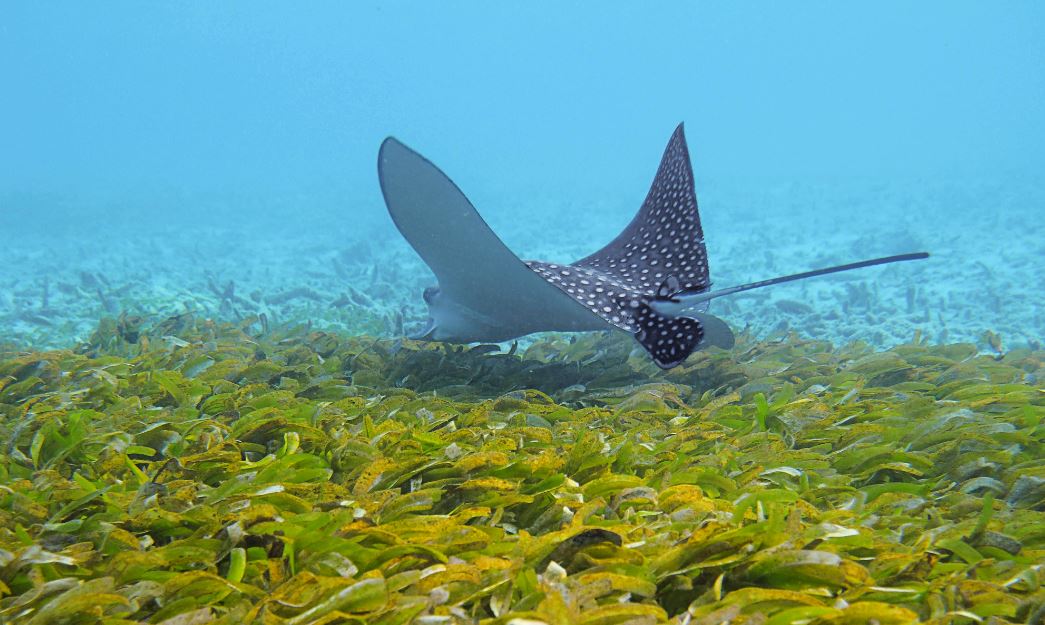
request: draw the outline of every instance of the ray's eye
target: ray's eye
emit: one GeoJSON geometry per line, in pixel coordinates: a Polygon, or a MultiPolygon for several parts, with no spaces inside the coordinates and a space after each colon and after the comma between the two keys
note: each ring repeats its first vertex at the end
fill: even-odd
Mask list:
{"type": "Polygon", "coordinates": [[[439,287],[431,286],[424,289],[422,294],[424,301],[428,304],[432,304],[436,296],[439,292],[439,287]]]}

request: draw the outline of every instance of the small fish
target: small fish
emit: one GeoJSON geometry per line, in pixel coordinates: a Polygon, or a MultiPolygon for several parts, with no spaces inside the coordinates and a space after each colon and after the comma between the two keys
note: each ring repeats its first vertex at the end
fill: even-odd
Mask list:
{"type": "Polygon", "coordinates": [[[925,251],[885,257],[789,275],[713,291],[683,124],[679,124],[669,141],[649,193],[634,219],[612,242],[596,252],[569,265],[520,259],[496,236],[458,187],[435,165],[394,138],[388,137],[380,148],[378,160],[379,181],[388,210],[398,229],[436,275],[439,285],[426,288],[423,294],[430,316],[427,328],[416,339],[456,342],[502,342],[539,331],[592,331],[616,328],[631,333],[660,367],[667,369],[681,364],[693,351],[713,345],[729,349],[735,341],[727,322],[705,312],[711,299],[744,291],[821,275],[887,263],[927,258],[925,251]]]}

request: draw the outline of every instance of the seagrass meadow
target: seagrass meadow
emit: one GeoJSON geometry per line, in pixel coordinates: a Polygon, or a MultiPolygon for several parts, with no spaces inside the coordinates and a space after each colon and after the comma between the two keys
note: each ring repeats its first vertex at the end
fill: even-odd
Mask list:
{"type": "Polygon", "coordinates": [[[660,372],[622,335],[549,336],[513,351],[336,335],[303,327],[263,329],[252,320],[233,326],[182,316],[151,325],[109,320],[76,350],[29,352],[8,349],[0,364],[0,622],[25,624],[236,623],[514,624],[889,625],[904,623],[1045,623],[1045,352],[1020,350],[984,355],[968,344],[930,345],[917,339],[882,352],[858,343],[843,347],[791,336],[761,341],[742,335],[735,350],[700,352],[679,368],[660,372]]]}

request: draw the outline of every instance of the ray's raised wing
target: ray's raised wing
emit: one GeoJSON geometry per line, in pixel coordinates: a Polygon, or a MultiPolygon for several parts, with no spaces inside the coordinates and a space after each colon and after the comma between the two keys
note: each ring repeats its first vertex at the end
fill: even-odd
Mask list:
{"type": "Polygon", "coordinates": [[[692,351],[711,345],[728,348],[735,344],[733,335],[726,322],[700,311],[708,305],[700,301],[684,314],[667,315],[657,308],[658,301],[673,301],[677,294],[693,295],[706,292],[710,285],[707,257],[698,211],[691,166],[683,128],[681,123],[670,137],[650,190],[638,213],[620,235],[602,249],[566,267],[535,261],[526,261],[529,267],[611,325],[632,333],[660,367],[670,368],[680,364],[692,351]]]}
{"type": "Polygon", "coordinates": [[[700,292],[708,289],[711,285],[706,248],[699,215],[689,154],[681,122],[671,136],[648,194],[639,211],[627,227],[610,243],[598,251],[578,261],[574,265],[596,269],[614,276],[649,296],[654,296],[659,286],[670,276],[675,276],[682,291],[700,292]]]}
{"type": "MultiPolygon", "coordinates": [[[[518,329],[520,334],[535,331],[532,326],[544,320],[561,320],[564,327],[545,327],[537,329],[560,330],[570,329],[576,319],[578,329],[590,329],[592,313],[529,269],[493,232],[454,182],[432,163],[394,138],[388,137],[381,146],[378,162],[380,185],[390,214],[396,226],[437,277],[441,294],[492,325],[518,329]]],[[[475,340],[466,336],[447,337],[475,340]]]]}

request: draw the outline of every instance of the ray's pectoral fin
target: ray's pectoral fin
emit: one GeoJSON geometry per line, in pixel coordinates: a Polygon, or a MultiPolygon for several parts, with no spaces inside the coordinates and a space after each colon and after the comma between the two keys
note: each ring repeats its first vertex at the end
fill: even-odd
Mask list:
{"type": "Polygon", "coordinates": [[[690,312],[685,316],[695,318],[700,324],[704,332],[702,341],[697,348],[703,348],[709,346],[719,347],[723,349],[731,349],[735,344],[735,337],[727,322],[720,318],[706,313],[696,312],[690,312]]]}
{"type": "Polygon", "coordinates": [[[658,366],[667,369],[680,365],[692,352],[712,346],[729,349],[735,345],[735,337],[727,323],[718,317],[704,313],[688,313],[683,316],[667,316],[656,311],[651,305],[643,303],[638,306],[634,319],[638,329],[634,334],[635,338],[646,350],[658,366]]]}
{"type": "Polygon", "coordinates": [[[468,342],[505,340],[540,330],[592,330],[605,326],[601,319],[532,271],[498,238],[454,182],[430,161],[392,137],[382,143],[378,157],[379,181],[390,216],[398,229],[436,276],[439,286],[425,289],[423,296],[429,310],[430,324],[417,338],[468,342]]]}
{"type": "Polygon", "coordinates": [[[659,367],[666,369],[674,367],[681,363],[695,350],[699,347],[705,335],[705,331],[700,321],[685,316],[671,317],[660,314],[647,303],[640,303],[636,309],[634,319],[638,328],[634,335],[636,339],[647,351],[659,367]]]}
{"type": "Polygon", "coordinates": [[[647,351],[659,366],[666,369],[679,365],[694,351],[712,346],[730,349],[735,343],[734,335],[726,322],[719,318],[702,312],[687,312],[681,315],[663,314],[654,307],[680,303],[678,297],[683,293],[678,279],[670,274],[659,286],[650,301],[639,303],[632,317],[637,329],[634,334],[636,339],[647,351]]]}
{"type": "Polygon", "coordinates": [[[447,294],[467,304],[480,306],[488,300],[487,293],[501,290],[502,285],[517,279],[538,283],[522,263],[493,232],[458,187],[435,165],[394,138],[389,137],[382,143],[378,158],[379,180],[389,213],[400,232],[431,269],[438,280],[440,287],[426,289],[424,296],[426,302],[432,304],[438,296],[447,294]]]}

